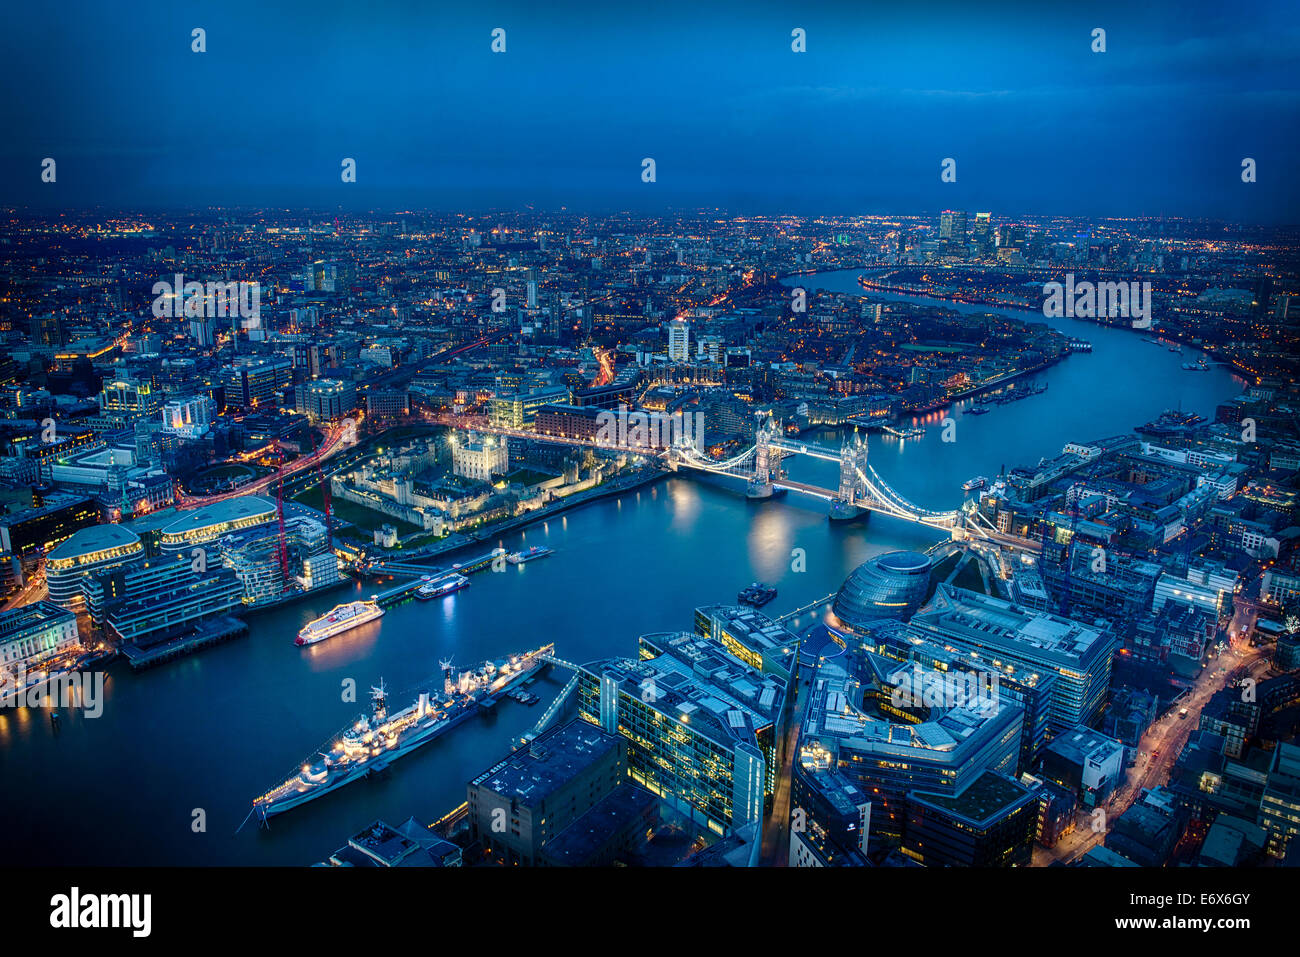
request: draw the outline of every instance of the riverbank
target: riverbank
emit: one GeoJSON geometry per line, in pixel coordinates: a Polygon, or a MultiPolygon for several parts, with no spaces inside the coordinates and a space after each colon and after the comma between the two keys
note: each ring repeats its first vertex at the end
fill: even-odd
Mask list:
{"type": "Polygon", "coordinates": [[[450,556],[462,550],[477,547],[502,535],[525,528],[582,506],[644,487],[673,473],[661,469],[648,467],[631,479],[613,479],[595,488],[560,499],[543,507],[498,523],[483,531],[467,533],[453,533],[457,538],[453,541],[446,541],[412,550],[403,550],[383,555],[384,560],[416,561],[450,556]]]}

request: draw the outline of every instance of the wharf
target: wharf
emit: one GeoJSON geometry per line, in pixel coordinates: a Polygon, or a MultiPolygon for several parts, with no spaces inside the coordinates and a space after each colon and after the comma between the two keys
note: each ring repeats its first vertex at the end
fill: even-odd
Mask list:
{"type": "Polygon", "coordinates": [[[242,620],[227,616],[213,619],[189,633],[157,645],[142,648],[126,642],[119,647],[120,653],[126,658],[132,669],[137,671],[156,665],[247,633],[248,625],[242,620]]]}

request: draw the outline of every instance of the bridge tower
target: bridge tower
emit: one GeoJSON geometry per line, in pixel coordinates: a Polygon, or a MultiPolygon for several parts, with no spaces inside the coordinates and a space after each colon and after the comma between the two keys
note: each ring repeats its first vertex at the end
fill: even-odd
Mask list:
{"type": "Polygon", "coordinates": [[[841,445],[839,483],[836,498],[832,501],[829,517],[830,521],[848,521],[858,518],[868,511],[864,504],[868,499],[865,478],[868,444],[857,431],[852,438],[841,445]]]}
{"type": "Polygon", "coordinates": [[[771,444],[775,428],[769,414],[760,414],[756,427],[755,442],[754,474],[747,487],[746,497],[750,499],[769,499],[775,491],[772,482],[773,472],[780,466],[771,444]]]}

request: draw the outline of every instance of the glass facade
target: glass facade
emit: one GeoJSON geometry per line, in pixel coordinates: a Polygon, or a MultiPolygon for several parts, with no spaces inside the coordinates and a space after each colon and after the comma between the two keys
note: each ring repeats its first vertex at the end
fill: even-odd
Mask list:
{"type": "Polygon", "coordinates": [[[860,628],[871,622],[886,618],[908,619],[924,602],[929,589],[931,560],[926,554],[898,551],[876,556],[856,568],[845,581],[834,602],[833,609],[837,618],[850,628],[860,628]]]}

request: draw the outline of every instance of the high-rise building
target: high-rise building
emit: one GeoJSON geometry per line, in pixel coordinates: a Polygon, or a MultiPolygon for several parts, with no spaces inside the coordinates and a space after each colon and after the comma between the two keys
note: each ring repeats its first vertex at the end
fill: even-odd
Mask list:
{"type": "Polygon", "coordinates": [[[940,583],[930,609],[913,617],[911,626],[941,643],[975,651],[997,660],[1005,660],[1030,669],[1051,670],[1056,676],[1048,731],[1054,733],[1093,722],[1104,705],[1109,687],[1112,657],[1119,640],[1108,628],[1091,627],[1059,616],[1027,611],[1007,601],[940,583]]]}
{"type": "Polygon", "coordinates": [[[225,368],[223,378],[226,406],[244,410],[263,409],[274,409],[279,406],[281,393],[292,381],[292,361],[287,357],[275,356],[271,357],[240,357],[225,368]]]}
{"type": "Polygon", "coordinates": [[[976,248],[977,255],[981,257],[992,256],[995,246],[994,235],[990,212],[976,213],[972,234],[972,240],[976,248]]]}
{"type": "Polygon", "coordinates": [[[668,328],[668,357],[671,362],[688,362],[690,355],[689,350],[690,328],[689,323],[678,319],[670,322],[668,328]]]}
{"type": "Polygon", "coordinates": [[[584,666],[578,676],[579,715],[612,734],[621,734],[629,743],[629,775],[678,811],[717,834],[726,835],[761,820],[774,787],[777,746],[783,737],[784,683],[773,676],[765,676],[731,656],[720,642],[684,632],[642,636],[637,659],[609,658],[584,666]]]}
{"type": "Polygon", "coordinates": [[[941,212],[939,236],[944,254],[951,256],[962,256],[966,255],[967,235],[967,216],[965,211],[955,210],[946,210],[941,212]]]}

